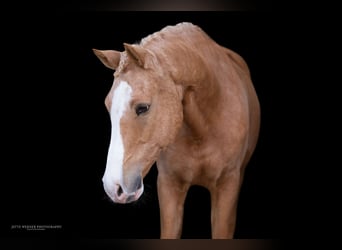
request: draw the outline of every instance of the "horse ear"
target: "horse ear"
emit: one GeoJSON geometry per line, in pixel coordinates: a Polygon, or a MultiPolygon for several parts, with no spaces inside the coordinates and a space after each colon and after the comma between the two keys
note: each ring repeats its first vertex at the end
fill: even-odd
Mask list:
{"type": "Polygon", "coordinates": [[[132,45],[125,43],[124,42],[124,47],[129,57],[133,59],[140,67],[146,67],[147,57],[149,53],[148,50],[145,49],[138,45],[132,45]]]}
{"type": "Polygon", "coordinates": [[[95,54],[102,63],[107,67],[114,70],[118,67],[120,60],[120,52],[112,50],[101,50],[93,49],[94,54],[95,54]]]}

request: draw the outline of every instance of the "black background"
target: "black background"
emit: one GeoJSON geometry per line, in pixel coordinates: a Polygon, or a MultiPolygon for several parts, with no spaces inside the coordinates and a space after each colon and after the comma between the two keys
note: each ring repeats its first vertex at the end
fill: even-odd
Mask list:
{"type": "MultiPolygon", "coordinates": [[[[158,238],[160,229],[156,181],[157,170],[154,166],[144,181],[147,189],[141,200],[133,205],[117,205],[110,202],[103,191],[101,179],[104,172],[110,136],[110,120],[104,105],[104,99],[113,82],[113,72],[102,65],[92,52],[91,48],[123,50],[123,42],[134,43],[165,26],[187,21],[198,25],[218,43],[239,53],[248,63],[261,105],[262,117],[259,143],[247,169],[240,197],[235,238],[261,238],[272,239],[281,237],[283,228],[284,195],[281,191],[284,184],[285,163],[279,149],[282,140],[285,136],[279,110],[284,88],[277,83],[275,71],[277,66],[275,40],[271,12],[233,12],[229,11],[213,12],[187,12],[57,11],[40,13],[34,22],[30,15],[25,15],[17,27],[9,31],[3,53],[6,57],[8,68],[4,73],[8,79],[4,83],[5,89],[2,93],[7,97],[2,106],[4,118],[2,157],[4,174],[1,181],[3,196],[1,225],[2,235],[10,237],[118,238],[158,238]],[[40,231],[12,230],[11,225],[62,225],[62,229],[40,231]]],[[[199,187],[193,187],[190,191],[185,206],[183,238],[210,238],[210,197],[207,191],[199,187]]]]}

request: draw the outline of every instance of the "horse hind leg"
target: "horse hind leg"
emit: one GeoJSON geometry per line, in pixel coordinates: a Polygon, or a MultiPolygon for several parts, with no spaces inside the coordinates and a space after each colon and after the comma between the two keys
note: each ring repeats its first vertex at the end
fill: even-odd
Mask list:
{"type": "Polygon", "coordinates": [[[240,186],[240,173],[235,172],[237,173],[233,173],[222,181],[220,181],[220,184],[210,189],[211,197],[211,215],[212,237],[214,239],[233,239],[234,235],[236,220],[236,214],[238,198],[240,186]]]}

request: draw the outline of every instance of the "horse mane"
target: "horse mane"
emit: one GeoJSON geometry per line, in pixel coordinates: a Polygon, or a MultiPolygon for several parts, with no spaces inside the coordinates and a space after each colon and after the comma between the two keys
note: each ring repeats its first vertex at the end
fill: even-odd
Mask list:
{"type": "Polygon", "coordinates": [[[179,37],[183,34],[181,33],[185,33],[189,34],[189,32],[196,31],[198,32],[200,29],[199,27],[191,23],[187,22],[183,22],[177,24],[173,26],[167,26],[165,27],[161,30],[150,35],[149,35],[141,40],[140,45],[144,47],[145,46],[152,42],[159,42],[163,40],[169,36],[175,36],[179,37]]]}
{"type": "MultiPolygon", "coordinates": [[[[191,23],[187,22],[183,22],[177,24],[173,26],[167,26],[160,30],[141,39],[141,41],[137,44],[145,48],[149,47],[149,45],[153,45],[160,44],[165,41],[171,39],[176,38],[181,39],[181,37],[185,37],[190,35],[195,32],[200,32],[204,34],[201,29],[197,26],[191,23]]],[[[120,60],[118,68],[116,70],[115,75],[119,74],[128,64],[128,58],[127,53],[128,52],[124,51],[120,53],[120,60]]]]}
{"type": "Polygon", "coordinates": [[[125,69],[124,68],[128,65],[128,56],[126,51],[122,51],[124,52],[120,52],[120,59],[119,64],[116,70],[115,71],[114,76],[116,76],[121,72],[125,69]]]}

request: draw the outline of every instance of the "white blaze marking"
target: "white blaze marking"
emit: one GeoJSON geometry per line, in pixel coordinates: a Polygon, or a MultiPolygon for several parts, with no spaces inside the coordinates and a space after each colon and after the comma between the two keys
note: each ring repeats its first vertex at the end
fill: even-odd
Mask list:
{"type": "Polygon", "coordinates": [[[110,112],[111,122],[111,137],[109,149],[107,159],[107,163],[103,179],[104,188],[106,192],[110,197],[114,197],[115,185],[117,184],[121,184],[123,177],[123,169],[124,147],[121,133],[120,128],[120,122],[123,115],[125,111],[128,107],[131,96],[132,89],[128,83],[124,81],[121,81],[115,90],[113,94],[111,108],[110,112]]]}

